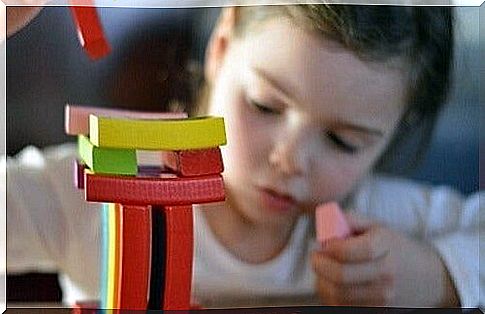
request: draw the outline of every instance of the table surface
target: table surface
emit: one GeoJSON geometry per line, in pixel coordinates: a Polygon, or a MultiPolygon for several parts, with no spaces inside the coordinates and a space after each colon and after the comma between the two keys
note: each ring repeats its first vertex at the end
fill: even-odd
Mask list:
{"type": "MultiPolygon", "coordinates": [[[[447,314],[476,314],[483,313],[476,309],[418,309],[380,308],[336,307],[326,307],[308,306],[306,307],[277,307],[255,308],[222,309],[208,310],[195,310],[190,312],[194,314],[212,314],[210,313],[219,314],[321,314],[325,313],[338,314],[366,314],[371,313],[394,314],[401,314],[405,313],[414,314],[426,313],[447,314]]],[[[66,308],[63,304],[57,303],[9,303],[6,313],[11,314],[68,314],[72,313],[72,308],[66,308]]],[[[162,313],[162,311],[127,311],[126,314],[133,314],[162,313]]],[[[171,314],[190,314],[185,311],[175,311],[171,314]]],[[[118,311],[111,314],[124,314],[118,311]]],[[[110,314],[107,310],[102,313],[110,314]]],[[[171,312],[164,311],[166,314],[171,312]]]]}

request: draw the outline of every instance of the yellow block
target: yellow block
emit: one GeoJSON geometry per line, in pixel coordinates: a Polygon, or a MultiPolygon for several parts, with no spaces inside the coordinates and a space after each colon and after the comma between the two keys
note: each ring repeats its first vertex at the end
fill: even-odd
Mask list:
{"type": "Polygon", "coordinates": [[[224,121],[222,117],[204,117],[184,119],[162,120],[134,120],[118,118],[99,117],[94,115],[90,115],[90,139],[93,144],[99,147],[132,149],[145,150],[182,150],[201,149],[221,146],[226,144],[226,136],[225,132],[224,121]]]}

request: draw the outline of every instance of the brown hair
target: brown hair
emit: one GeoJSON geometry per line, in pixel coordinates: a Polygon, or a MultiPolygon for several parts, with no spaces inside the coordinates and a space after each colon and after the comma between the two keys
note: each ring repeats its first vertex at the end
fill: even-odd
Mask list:
{"type": "MultiPolygon", "coordinates": [[[[263,23],[276,17],[286,17],[299,26],[340,43],[344,47],[354,52],[357,56],[366,61],[384,63],[397,59],[404,61],[408,83],[407,98],[408,106],[396,133],[387,150],[376,165],[377,170],[385,169],[398,155],[397,150],[414,129],[420,129],[418,148],[409,161],[408,166],[415,167],[422,156],[430,139],[439,110],[446,100],[449,91],[454,41],[452,8],[446,7],[367,6],[363,5],[341,5],[309,4],[307,5],[269,6],[253,6],[237,8],[234,36],[243,36],[263,23]]],[[[200,109],[205,110],[210,87],[206,86],[201,94],[203,99],[199,105],[197,112],[201,113],[200,109]]]]}

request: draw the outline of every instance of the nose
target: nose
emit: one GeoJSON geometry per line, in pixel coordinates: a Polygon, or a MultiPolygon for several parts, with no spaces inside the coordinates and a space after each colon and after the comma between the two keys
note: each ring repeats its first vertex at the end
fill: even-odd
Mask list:
{"type": "Polygon", "coordinates": [[[299,124],[290,125],[286,131],[280,133],[274,144],[269,156],[269,163],[285,176],[302,176],[308,173],[311,168],[312,156],[312,149],[316,149],[312,146],[313,138],[309,129],[309,128],[302,124],[298,123],[299,124]]]}

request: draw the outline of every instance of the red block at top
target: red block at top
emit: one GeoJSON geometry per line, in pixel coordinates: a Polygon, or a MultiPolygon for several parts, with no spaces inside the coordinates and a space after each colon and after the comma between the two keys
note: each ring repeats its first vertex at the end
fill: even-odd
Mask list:
{"type": "Polygon", "coordinates": [[[197,150],[171,151],[166,151],[162,152],[162,161],[165,166],[173,170],[177,174],[184,177],[208,175],[221,173],[224,169],[220,149],[218,147],[214,148],[197,150]]]}
{"type": "MultiPolygon", "coordinates": [[[[72,6],[70,7],[77,30],[79,39],[87,54],[94,60],[100,59],[108,54],[112,50],[106,38],[95,7],[90,7],[72,6]]],[[[84,1],[91,5],[91,1],[84,1]]]]}

